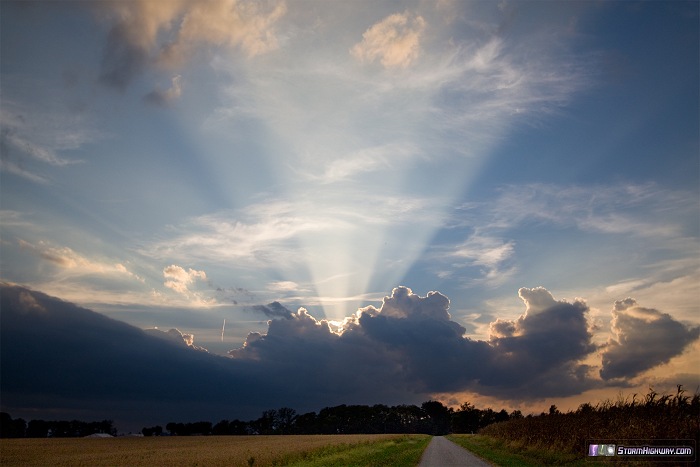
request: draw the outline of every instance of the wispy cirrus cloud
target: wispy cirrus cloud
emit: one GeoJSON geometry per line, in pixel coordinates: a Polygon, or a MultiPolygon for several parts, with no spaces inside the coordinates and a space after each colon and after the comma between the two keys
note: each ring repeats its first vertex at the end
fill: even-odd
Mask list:
{"type": "MultiPolygon", "coordinates": [[[[449,263],[449,267],[454,270],[466,268],[477,268],[481,270],[480,276],[472,281],[492,285],[498,285],[509,279],[516,272],[516,267],[513,263],[513,258],[515,254],[515,241],[474,233],[461,243],[447,248],[446,251],[437,254],[438,259],[449,263]]],[[[442,277],[446,277],[452,274],[442,270],[442,277]]]]}
{"type": "Polygon", "coordinates": [[[253,204],[239,211],[223,211],[193,218],[178,226],[171,227],[169,238],[157,241],[142,249],[144,255],[158,258],[199,259],[216,262],[235,261],[239,264],[276,265],[285,263],[296,264],[305,259],[299,248],[299,239],[320,234],[337,236],[350,232],[416,223],[422,220],[411,216],[416,211],[425,213],[431,221],[438,221],[440,212],[431,213],[430,208],[437,200],[418,198],[381,197],[370,194],[356,194],[349,198],[346,193],[336,194],[325,199],[305,198],[294,202],[278,199],[253,204]]]}
{"type": "Polygon", "coordinates": [[[121,262],[108,262],[103,260],[93,259],[80,254],[69,247],[58,247],[42,241],[36,243],[32,243],[19,239],[18,244],[21,249],[28,251],[54,266],[58,268],[59,275],[66,276],[79,276],[96,274],[100,275],[104,274],[109,275],[121,275],[143,283],[145,279],[131,271],[121,262]]]}
{"type": "MultiPolygon", "coordinates": [[[[78,163],[83,161],[62,157],[60,153],[69,150],[75,150],[105,137],[104,133],[95,127],[95,123],[90,121],[90,115],[78,112],[68,112],[55,102],[47,102],[45,107],[39,109],[20,100],[4,99],[0,113],[0,127],[2,127],[2,142],[5,150],[12,149],[23,153],[38,161],[55,166],[63,166],[78,163]]],[[[20,83],[13,77],[7,83],[7,87],[14,88],[19,87],[20,83]]]]}
{"type": "MultiPolygon", "coordinates": [[[[173,303],[152,287],[147,267],[144,269],[130,260],[111,258],[103,254],[95,254],[77,250],[67,246],[57,245],[52,242],[37,240],[28,241],[20,238],[8,243],[15,243],[17,248],[13,255],[27,255],[19,258],[25,262],[25,271],[19,277],[29,274],[30,279],[23,279],[24,283],[32,287],[43,290],[56,296],[82,304],[109,305],[154,305],[167,306],[173,303]]],[[[4,275],[3,279],[11,279],[11,276],[4,275]]]]}
{"type": "MultiPolygon", "coordinates": [[[[662,237],[669,238],[682,235],[682,219],[695,208],[692,193],[664,189],[652,184],[638,184],[628,183],[615,186],[562,186],[555,184],[534,184],[505,186],[500,189],[500,196],[494,201],[489,202],[487,219],[491,226],[497,228],[507,228],[525,221],[549,223],[576,227],[582,230],[607,234],[630,234],[643,237],[662,237]],[[663,222],[649,216],[650,211],[665,216],[663,222]],[[673,213],[667,212],[669,204],[676,207],[673,213]]],[[[467,209],[479,207],[475,205],[464,205],[467,209]]]]}
{"type": "Polygon", "coordinates": [[[379,172],[386,172],[390,173],[404,164],[409,164],[418,156],[419,152],[417,148],[410,144],[401,144],[397,143],[366,148],[351,153],[342,158],[332,160],[325,164],[321,175],[311,174],[304,174],[309,180],[329,184],[344,181],[352,181],[366,173],[379,172]]]}
{"type": "MultiPolygon", "coordinates": [[[[57,108],[55,103],[49,102],[40,109],[27,105],[24,101],[5,98],[0,109],[0,168],[4,171],[15,174],[36,183],[47,184],[51,182],[51,177],[46,173],[52,170],[65,169],[72,165],[84,163],[84,160],[66,156],[67,153],[80,149],[105,137],[104,133],[99,131],[87,115],[57,108]]],[[[8,79],[4,86],[11,90],[19,86],[15,79],[8,79]]]]}
{"type": "Polygon", "coordinates": [[[678,263],[699,243],[687,218],[697,215],[697,207],[692,193],[662,189],[652,184],[621,184],[617,186],[562,186],[554,184],[505,185],[499,189],[499,196],[487,202],[470,202],[458,207],[446,223],[446,228],[458,240],[434,247],[434,258],[444,266],[437,272],[443,278],[465,268],[482,268],[481,276],[471,280],[485,280],[495,285],[507,280],[522,264],[524,250],[520,247],[536,241],[538,235],[548,235],[551,229],[570,229],[587,242],[597,236],[626,244],[636,243],[640,253],[648,262],[639,264],[640,268],[657,271],[651,276],[631,278],[626,282],[610,286],[610,290],[630,290],[689,273],[696,268],[694,260],[678,263]],[[653,251],[663,251],[676,255],[673,270],[664,271],[655,263],[653,251]],[[668,205],[673,205],[675,210],[669,210],[668,205]]]}

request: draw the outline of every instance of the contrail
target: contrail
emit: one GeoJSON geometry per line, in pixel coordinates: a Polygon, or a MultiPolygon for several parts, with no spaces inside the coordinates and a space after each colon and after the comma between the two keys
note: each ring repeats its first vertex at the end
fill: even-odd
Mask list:
{"type": "Polygon", "coordinates": [[[226,321],[224,318],[223,323],[221,335],[221,341],[223,342],[224,337],[225,325],[226,321]]]}

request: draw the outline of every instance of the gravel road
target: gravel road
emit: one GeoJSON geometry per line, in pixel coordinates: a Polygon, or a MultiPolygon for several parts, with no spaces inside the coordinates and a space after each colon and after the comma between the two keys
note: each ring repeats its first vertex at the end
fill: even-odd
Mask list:
{"type": "Polygon", "coordinates": [[[460,466],[483,467],[492,467],[490,464],[463,448],[445,438],[440,436],[433,437],[433,438],[424,452],[420,462],[419,467],[437,467],[460,466]]]}

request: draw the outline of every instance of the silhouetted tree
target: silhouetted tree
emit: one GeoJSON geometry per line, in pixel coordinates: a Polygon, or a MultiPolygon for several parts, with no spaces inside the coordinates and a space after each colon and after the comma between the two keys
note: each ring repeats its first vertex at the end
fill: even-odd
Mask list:
{"type": "Polygon", "coordinates": [[[451,411],[441,403],[437,401],[426,401],[421,406],[422,409],[428,417],[428,424],[426,427],[428,434],[437,435],[442,435],[450,433],[451,411]]]}
{"type": "Polygon", "coordinates": [[[452,416],[452,431],[458,433],[476,433],[480,427],[481,411],[468,402],[465,402],[460,406],[459,410],[455,411],[452,416]]]}
{"type": "Polygon", "coordinates": [[[279,434],[288,434],[292,432],[297,415],[295,410],[287,407],[283,407],[278,409],[276,413],[276,427],[275,432],[279,434]]]}
{"type": "Polygon", "coordinates": [[[273,409],[263,412],[260,418],[251,423],[254,429],[257,434],[269,435],[274,433],[276,423],[277,419],[277,411],[273,409]]]}
{"type": "Polygon", "coordinates": [[[43,420],[31,420],[28,424],[27,429],[26,436],[33,438],[45,438],[49,436],[50,428],[50,423],[43,420]]]}
{"type": "Polygon", "coordinates": [[[105,420],[98,422],[86,422],[75,420],[68,421],[64,420],[53,421],[35,420],[31,420],[27,426],[26,431],[26,436],[35,438],[56,437],[83,437],[98,433],[102,433],[114,436],[117,434],[117,430],[113,425],[113,421],[109,420],[105,420]]]}
{"type": "Polygon", "coordinates": [[[162,426],[158,425],[157,425],[153,427],[144,427],[142,430],[142,434],[145,436],[161,436],[163,432],[163,430],[162,426]]]}
{"type": "Polygon", "coordinates": [[[318,427],[317,416],[315,412],[310,412],[300,415],[298,415],[295,420],[295,427],[294,432],[298,434],[314,434],[318,433],[318,427]]]}
{"type": "Polygon", "coordinates": [[[0,438],[20,438],[25,436],[27,427],[26,421],[22,418],[14,419],[8,413],[2,412],[0,415],[0,438]]]}

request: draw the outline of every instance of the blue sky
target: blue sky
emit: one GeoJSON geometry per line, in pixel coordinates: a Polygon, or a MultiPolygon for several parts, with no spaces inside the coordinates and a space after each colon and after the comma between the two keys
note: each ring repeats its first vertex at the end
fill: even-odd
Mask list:
{"type": "MultiPolygon", "coordinates": [[[[136,0],[127,2],[2,2],[0,49],[1,205],[0,278],[86,307],[141,328],[178,329],[211,352],[223,355],[242,346],[249,332],[268,333],[269,304],[276,301],[292,312],[303,306],[315,320],[327,319],[336,332],[364,306],[379,306],[396,286],[407,286],[420,298],[435,290],[449,298],[449,316],[476,342],[499,336],[497,323],[514,322],[536,308],[523,287],[571,304],[586,302],[586,324],[594,350],[583,353],[592,375],[637,328],[614,315],[636,307],[647,326],[666,318],[692,334],[699,324],[697,299],[700,294],[699,87],[698,2],[472,2],[156,1],[136,0]],[[630,296],[637,301],[633,308],[614,305],[630,296]]],[[[700,383],[698,341],[695,337],[646,369],[623,377],[625,387],[700,383]]],[[[571,399],[620,390],[599,380],[566,393],[571,399]]],[[[444,391],[443,401],[462,393],[487,399],[487,391],[467,385],[444,391]]],[[[645,342],[665,343],[672,335],[652,335],[645,342]]]]}

